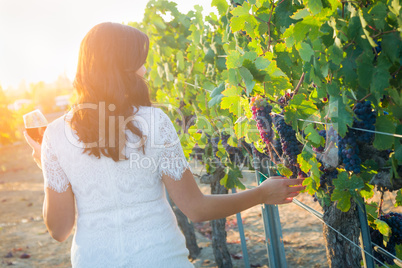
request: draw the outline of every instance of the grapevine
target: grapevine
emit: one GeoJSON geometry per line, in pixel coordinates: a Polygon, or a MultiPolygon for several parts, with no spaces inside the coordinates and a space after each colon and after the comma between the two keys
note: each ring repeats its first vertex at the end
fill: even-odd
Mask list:
{"type": "MultiPolygon", "coordinates": [[[[151,1],[148,5],[149,9],[140,28],[147,32],[154,46],[149,55],[149,78],[151,91],[156,101],[179,107],[185,115],[199,114],[209,119],[214,130],[219,128],[214,119],[225,115],[235,131],[236,140],[244,139],[251,144],[264,144],[263,152],[274,162],[283,164],[293,171],[292,177],[297,176],[302,169],[310,176],[304,181],[309,194],[325,192],[329,204],[323,207],[325,213],[333,213],[333,207],[346,213],[355,197],[367,199],[374,194],[372,184],[394,191],[402,187],[402,154],[401,138],[382,134],[402,134],[402,46],[400,17],[402,10],[399,1],[320,1],[244,1],[231,5],[225,1],[213,1],[213,6],[217,7],[218,15],[203,17],[199,9],[182,15],[174,5],[166,1],[151,1]],[[264,118],[254,129],[258,129],[257,136],[249,129],[254,122],[253,117],[257,121],[264,118]],[[160,14],[170,13],[174,19],[167,21],[160,14]],[[282,111],[281,116],[273,116],[273,112],[282,111]],[[303,145],[297,143],[296,134],[303,145]],[[316,121],[326,125],[322,128],[316,121]],[[376,131],[375,135],[365,130],[376,131]],[[292,93],[289,88],[297,88],[292,93]],[[324,136],[325,146],[321,143],[324,136]]],[[[197,143],[205,147],[203,159],[207,159],[213,151],[222,156],[219,152],[205,144],[214,143],[188,131],[188,142],[183,141],[183,147],[197,143]]],[[[348,258],[342,250],[347,243],[340,241],[338,245],[327,244],[328,251],[336,252],[328,258],[341,260],[348,258]]],[[[329,223],[342,232],[360,228],[354,225],[342,230],[335,215],[329,223]]],[[[352,265],[358,266],[360,262],[359,251],[349,255],[352,265]]],[[[195,130],[212,127],[199,119],[191,128],[195,130]]],[[[335,241],[330,232],[324,232],[327,241],[335,241]]],[[[230,157],[235,149],[227,147],[225,155],[230,157]]],[[[342,217],[354,217],[345,213],[342,217]]],[[[224,145],[224,136],[219,132],[224,145]]],[[[224,186],[232,187],[229,181],[224,186]]]]}

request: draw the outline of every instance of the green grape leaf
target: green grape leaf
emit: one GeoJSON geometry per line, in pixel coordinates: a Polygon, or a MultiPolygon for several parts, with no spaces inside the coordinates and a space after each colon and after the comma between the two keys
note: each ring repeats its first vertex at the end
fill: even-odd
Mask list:
{"type": "Polygon", "coordinates": [[[306,190],[310,195],[314,195],[315,193],[318,189],[318,185],[316,181],[312,177],[308,177],[304,179],[303,184],[305,187],[306,185],[306,190]]]}
{"type": "Polygon", "coordinates": [[[342,62],[342,68],[340,71],[341,73],[344,77],[344,81],[347,83],[351,83],[354,85],[358,78],[358,77],[355,71],[356,67],[356,65],[355,61],[350,59],[351,58],[345,58],[342,62]]]}
{"type": "MultiPolygon", "coordinates": [[[[293,13],[293,2],[291,1],[284,1],[280,3],[282,4],[277,5],[275,9],[274,23],[277,29],[284,29],[288,28],[291,24],[295,22],[291,17],[293,13]]],[[[265,3],[269,3],[267,0],[265,3]]],[[[268,9],[271,6],[267,6],[268,9]]]]}
{"type": "Polygon", "coordinates": [[[254,120],[248,120],[246,124],[246,131],[245,138],[246,142],[250,143],[259,141],[261,139],[260,136],[259,131],[254,120]]]}
{"type": "Polygon", "coordinates": [[[378,64],[374,69],[372,80],[372,82],[370,86],[370,91],[373,93],[378,92],[378,94],[383,95],[386,88],[390,85],[389,81],[391,77],[391,76],[388,70],[391,66],[392,64],[387,60],[389,59],[385,56],[386,55],[381,53],[378,57],[378,64]]]}
{"type": "Polygon", "coordinates": [[[243,177],[242,173],[238,166],[229,164],[225,169],[225,177],[220,180],[220,184],[224,186],[228,189],[237,188],[245,190],[245,187],[241,181],[238,179],[243,177]]]}
{"type": "Polygon", "coordinates": [[[258,57],[255,61],[255,65],[257,69],[262,70],[266,68],[270,65],[270,61],[267,59],[262,57],[258,57]]]}
{"type": "Polygon", "coordinates": [[[374,222],[375,226],[376,224],[376,229],[378,229],[381,234],[387,237],[389,237],[391,233],[391,229],[386,222],[383,221],[379,219],[376,219],[374,222]]]}
{"type": "Polygon", "coordinates": [[[334,80],[331,84],[327,84],[326,89],[327,87],[327,91],[330,96],[339,96],[340,92],[339,86],[337,82],[335,81],[334,80]]]}
{"type": "Polygon", "coordinates": [[[308,173],[310,170],[312,166],[310,163],[303,158],[302,154],[299,154],[297,157],[297,162],[299,163],[300,167],[300,168],[304,173],[308,173]]]}
{"type": "Polygon", "coordinates": [[[245,26],[245,22],[249,16],[250,15],[245,15],[237,17],[232,17],[230,21],[230,25],[232,32],[236,32],[242,30],[243,30],[244,26],[245,26]]]}
{"type": "Polygon", "coordinates": [[[353,116],[350,108],[348,107],[344,104],[342,96],[337,95],[339,96],[330,96],[329,101],[329,107],[328,116],[333,124],[334,128],[338,133],[340,135],[343,137],[345,136],[347,131],[348,131],[348,126],[352,126],[353,122],[353,116]]]}
{"type": "Polygon", "coordinates": [[[176,54],[176,56],[177,64],[176,64],[178,69],[181,71],[185,70],[184,69],[184,58],[183,53],[180,49],[176,54]]]}
{"type": "Polygon", "coordinates": [[[304,130],[305,135],[306,133],[306,138],[312,142],[313,144],[314,145],[319,146],[321,142],[322,138],[319,134],[315,129],[313,125],[314,124],[309,124],[304,130]]]}
{"type": "Polygon", "coordinates": [[[238,16],[249,15],[249,12],[251,7],[249,3],[245,2],[243,2],[243,5],[238,6],[234,8],[231,12],[233,16],[238,16]]]}
{"type": "Polygon", "coordinates": [[[214,106],[219,104],[224,96],[225,95],[219,94],[215,96],[208,102],[208,107],[210,108],[214,106]]]}
{"type": "Polygon", "coordinates": [[[279,164],[278,166],[277,164],[277,169],[278,171],[281,175],[290,178],[288,177],[292,176],[293,172],[285,166],[283,164],[279,164]]]}
{"type": "Polygon", "coordinates": [[[357,74],[359,79],[359,83],[361,87],[365,88],[369,88],[371,83],[372,79],[373,72],[374,70],[372,62],[373,54],[371,51],[368,51],[363,53],[356,59],[357,69],[357,74]]]}
{"type": "Polygon", "coordinates": [[[309,16],[311,15],[307,8],[303,9],[300,9],[295,12],[291,17],[292,19],[297,20],[303,19],[304,17],[309,16]]]}
{"type": "Polygon", "coordinates": [[[362,189],[365,185],[361,177],[354,175],[350,178],[349,177],[347,172],[341,172],[338,174],[338,178],[333,180],[333,185],[334,183],[335,188],[341,191],[346,190],[350,191],[354,191],[362,189]]]}
{"type": "Polygon", "coordinates": [[[206,117],[197,117],[197,119],[196,123],[197,129],[199,129],[208,134],[211,135],[213,134],[213,128],[210,122],[209,121],[206,117]]]}
{"type": "Polygon", "coordinates": [[[236,139],[232,136],[230,136],[227,141],[227,143],[228,145],[233,147],[237,147],[238,143],[236,139]]]}
{"type": "Polygon", "coordinates": [[[242,97],[240,101],[245,115],[247,117],[245,118],[251,119],[253,115],[252,112],[252,110],[250,108],[249,99],[246,97],[242,97]]]}
{"type": "Polygon", "coordinates": [[[247,90],[246,91],[247,96],[251,93],[256,83],[257,82],[253,81],[253,76],[248,69],[243,66],[239,68],[239,72],[244,81],[247,90]]]}
{"type": "MultiPolygon", "coordinates": [[[[391,134],[395,133],[396,127],[390,115],[381,115],[377,117],[376,121],[375,130],[379,132],[391,133],[391,134]]],[[[375,134],[375,139],[373,144],[375,148],[379,150],[383,150],[390,149],[392,146],[394,142],[394,137],[378,133],[375,134]]]]}
{"type": "Polygon", "coordinates": [[[337,201],[337,205],[335,206],[343,212],[347,212],[350,208],[351,204],[350,198],[351,199],[352,196],[351,195],[348,191],[340,191],[339,189],[335,188],[331,196],[331,200],[335,202],[336,201],[337,201]]]}
{"type": "Polygon", "coordinates": [[[242,115],[242,111],[240,103],[241,89],[240,87],[232,86],[228,86],[222,93],[225,97],[222,98],[221,103],[221,108],[223,109],[227,109],[233,114],[238,117],[242,115]]]}
{"type": "Polygon", "coordinates": [[[399,16],[400,15],[400,11],[401,7],[399,0],[392,0],[392,2],[390,6],[389,5],[389,9],[395,16],[399,16]]]}
{"type": "Polygon", "coordinates": [[[225,15],[227,11],[229,6],[226,0],[212,0],[211,6],[213,7],[213,6],[217,7],[219,15],[223,16],[224,15],[225,15]]]}
{"type": "Polygon", "coordinates": [[[252,51],[248,51],[244,53],[243,57],[243,61],[247,59],[247,60],[254,61],[257,57],[258,56],[256,52],[252,51]]]}
{"type": "Polygon", "coordinates": [[[369,199],[373,197],[374,195],[374,190],[373,192],[374,186],[366,183],[364,188],[360,191],[360,195],[365,199],[369,199]]]}
{"type": "Polygon", "coordinates": [[[166,29],[166,25],[161,17],[157,16],[155,16],[153,21],[153,25],[160,30],[164,30],[166,29]]]}
{"type": "Polygon", "coordinates": [[[310,61],[311,57],[314,56],[314,51],[308,43],[302,42],[301,44],[301,48],[299,49],[300,57],[301,57],[303,61],[307,62],[310,61]]]}
{"type": "Polygon", "coordinates": [[[312,115],[317,111],[317,107],[316,106],[313,102],[312,100],[307,100],[304,94],[298,94],[293,97],[293,98],[285,108],[285,120],[287,124],[291,124],[293,128],[293,129],[297,129],[297,119],[306,119],[311,118],[312,115]]]}
{"type": "Polygon", "coordinates": [[[321,12],[322,8],[323,8],[322,3],[322,1],[320,0],[308,0],[307,5],[313,15],[315,15],[321,12]]]}
{"type": "Polygon", "coordinates": [[[225,83],[221,83],[218,87],[214,88],[210,95],[211,99],[212,98],[216,96],[220,95],[225,88],[225,83]]]}
{"type": "Polygon", "coordinates": [[[237,68],[241,67],[243,62],[243,58],[241,57],[240,52],[236,51],[237,50],[234,50],[230,51],[226,59],[226,63],[227,69],[236,68],[237,68]]]}
{"type": "Polygon", "coordinates": [[[238,85],[239,82],[240,84],[240,75],[238,73],[238,69],[229,69],[228,72],[228,80],[230,84],[234,85],[238,85]]]}
{"type": "Polygon", "coordinates": [[[396,34],[387,34],[382,36],[382,41],[381,45],[382,49],[382,52],[386,54],[390,61],[391,62],[395,63],[395,62],[399,63],[399,51],[401,50],[402,42],[400,38],[397,37],[399,36],[395,33],[396,34]]]}
{"type": "Polygon", "coordinates": [[[369,204],[365,204],[367,216],[370,217],[371,221],[373,221],[378,218],[378,212],[377,214],[378,208],[377,210],[378,204],[376,202],[372,202],[369,204]]]}
{"type": "Polygon", "coordinates": [[[386,23],[387,12],[387,8],[384,3],[383,3],[380,1],[378,1],[371,9],[369,12],[374,22],[375,27],[379,30],[382,29],[384,29],[384,27],[386,23]]]}

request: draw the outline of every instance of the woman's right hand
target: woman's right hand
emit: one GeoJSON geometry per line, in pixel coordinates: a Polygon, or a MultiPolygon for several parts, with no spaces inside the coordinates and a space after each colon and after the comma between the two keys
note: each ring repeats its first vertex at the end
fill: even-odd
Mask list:
{"type": "Polygon", "coordinates": [[[302,186],[304,179],[289,179],[285,177],[279,176],[274,176],[267,179],[259,185],[262,201],[261,203],[270,204],[284,204],[292,202],[293,198],[299,194],[299,192],[305,189],[305,186],[302,186]]]}
{"type": "Polygon", "coordinates": [[[40,144],[31,138],[26,131],[23,132],[24,136],[27,142],[32,149],[33,150],[32,155],[33,158],[40,169],[41,167],[41,144],[40,144]]]}

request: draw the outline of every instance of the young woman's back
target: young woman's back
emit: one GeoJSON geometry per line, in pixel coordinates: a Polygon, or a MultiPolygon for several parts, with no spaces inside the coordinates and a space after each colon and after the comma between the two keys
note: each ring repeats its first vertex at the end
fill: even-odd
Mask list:
{"type": "Polygon", "coordinates": [[[145,156],[141,149],[133,148],[140,139],[127,130],[126,160],[116,162],[111,158],[103,156],[99,159],[95,156],[82,153],[83,147],[68,124],[71,113],[56,120],[47,127],[42,147],[42,158],[45,186],[57,192],[63,192],[71,185],[76,201],[78,212],[77,223],[71,253],[72,267],[194,267],[187,259],[188,254],[184,238],[177,225],[176,219],[165,196],[165,188],[161,179],[162,171],[175,179],[180,179],[183,171],[189,167],[184,155],[174,127],[165,113],[160,108],[140,106],[134,118],[135,123],[146,137],[145,156]],[[175,161],[165,162],[169,159],[175,161]]]}

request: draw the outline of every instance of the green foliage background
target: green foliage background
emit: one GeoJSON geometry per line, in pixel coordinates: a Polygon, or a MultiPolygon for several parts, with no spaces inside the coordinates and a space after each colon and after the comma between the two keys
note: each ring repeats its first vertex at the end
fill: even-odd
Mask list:
{"type": "MultiPolygon", "coordinates": [[[[231,135],[230,144],[236,145],[239,139],[255,143],[261,152],[262,144],[249,107],[250,97],[263,94],[272,101],[273,111],[279,113],[282,109],[274,102],[281,96],[294,89],[304,75],[301,87],[285,109],[285,121],[298,132],[303,130],[307,137],[297,136],[305,147],[297,159],[301,169],[310,175],[305,181],[309,194],[316,194],[323,200],[337,202],[337,207],[343,211],[349,210],[351,198],[369,198],[373,196],[373,186],[368,183],[376,172],[376,165],[370,162],[362,163],[362,173],[356,174],[346,171],[342,166],[338,166],[339,176],[333,181],[335,188],[332,195],[319,188],[320,166],[311,148],[324,142],[317,133],[324,126],[310,121],[330,122],[343,138],[353,123],[353,105],[364,99],[370,100],[377,114],[376,131],[402,134],[402,5],[399,0],[358,1],[320,0],[285,0],[273,1],[265,0],[235,1],[235,5],[230,5],[224,0],[212,0],[211,4],[217,8],[219,15],[211,14],[203,18],[200,5],[186,14],[179,13],[174,2],[151,0],[147,6],[143,22],[131,24],[150,35],[151,45],[147,66],[150,71],[148,79],[154,99],[159,103],[170,104],[170,116],[176,120],[177,128],[181,133],[182,143],[186,156],[189,156],[195,144],[207,148],[205,133],[218,135],[223,130],[231,135]],[[190,123],[184,119],[196,114],[196,120],[190,123]],[[181,115],[173,114],[179,108],[181,115]]],[[[395,171],[402,163],[402,139],[377,133],[373,145],[377,150],[391,150],[389,168],[395,171]]],[[[241,187],[239,168],[229,162],[226,171],[228,175],[220,182],[228,187],[241,187]]],[[[219,156],[222,160],[228,155],[220,148],[219,156]]],[[[397,192],[397,204],[401,204],[401,193],[397,192]]],[[[206,149],[205,158],[211,156],[206,149]]],[[[214,170],[207,163],[207,170],[214,170]]],[[[372,220],[374,226],[382,224],[374,223],[375,215],[372,220]]]]}

